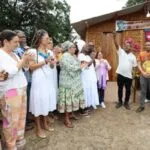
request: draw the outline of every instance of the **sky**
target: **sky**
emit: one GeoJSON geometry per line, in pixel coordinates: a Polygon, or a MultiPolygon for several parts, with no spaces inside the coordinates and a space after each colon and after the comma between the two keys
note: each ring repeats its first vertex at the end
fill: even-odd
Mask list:
{"type": "Polygon", "coordinates": [[[126,5],[124,4],[128,1],[126,0],[66,0],[67,2],[71,7],[70,17],[71,23],[77,22],[82,20],[98,16],[108,13],[118,10],[123,9],[121,8],[126,5]]]}

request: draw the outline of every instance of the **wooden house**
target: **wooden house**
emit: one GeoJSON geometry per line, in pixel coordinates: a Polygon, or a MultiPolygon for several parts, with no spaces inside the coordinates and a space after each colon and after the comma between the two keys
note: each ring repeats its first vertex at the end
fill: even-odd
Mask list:
{"type": "Polygon", "coordinates": [[[121,46],[123,46],[123,42],[126,38],[130,37],[134,39],[134,41],[138,43],[142,47],[140,48],[142,51],[145,43],[145,34],[144,29],[146,28],[150,28],[150,17],[146,17],[147,14],[150,9],[150,1],[145,1],[144,3],[131,7],[123,9],[119,11],[114,12],[100,16],[80,21],[72,24],[74,28],[81,37],[82,39],[86,41],[90,41],[94,43],[97,50],[101,47],[105,58],[108,60],[112,67],[112,69],[109,74],[111,82],[116,80],[116,73],[115,73],[117,66],[117,57],[116,50],[114,45],[113,36],[113,31],[116,30],[116,21],[118,20],[122,20],[127,21],[134,24],[134,25],[133,29],[132,27],[122,31],[117,32],[117,39],[121,46]],[[140,24],[140,26],[137,25],[140,24]]]}

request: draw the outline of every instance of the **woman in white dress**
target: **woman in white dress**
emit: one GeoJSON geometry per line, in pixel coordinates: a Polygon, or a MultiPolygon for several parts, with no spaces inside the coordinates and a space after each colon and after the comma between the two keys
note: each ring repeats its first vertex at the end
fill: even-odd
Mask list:
{"type": "Polygon", "coordinates": [[[85,100],[86,104],[86,107],[91,107],[91,105],[94,109],[98,108],[95,106],[99,105],[99,101],[97,87],[97,79],[95,69],[93,63],[93,61],[89,55],[90,53],[89,54],[89,49],[88,45],[85,45],[82,50],[82,53],[79,54],[78,58],[81,63],[84,62],[88,63],[89,64],[87,68],[83,69],[82,70],[81,77],[83,85],[84,91],[85,100]]]}
{"type": "Polygon", "coordinates": [[[49,41],[49,36],[47,32],[47,31],[40,29],[42,30],[38,30],[35,36],[34,47],[37,49],[31,49],[30,52],[34,54],[35,58],[34,61],[30,62],[30,68],[32,71],[32,81],[30,97],[30,110],[29,110],[35,117],[36,129],[36,133],[38,137],[45,138],[46,136],[45,132],[42,130],[40,116],[43,116],[43,127],[44,129],[49,131],[53,131],[54,129],[49,127],[47,121],[47,117],[49,112],[55,110],[56,108],[56,89],[54,84],[53,83],[52,72],[50,66],[54,65],[54,61],[52,59],[50,51],[47,50],[47,48],[49,41]]]}
{"type": "MultiPolygon", "coordinates": [[[[53,83],[51,84],[54,84],[56,89],[55,93],[56,93],[57,96],[58,86],[58,85],[57,81],[58,83],[57,78],[57,70],[56,65],[58,60],[57,59],[52,49],[53,49],[51,42],[50,40],[47,48],[50,54],[51,58],[51,60],[55,61],[54,62],[53,65],[51,65],[50,69],[52,73],[52,74],[51,78],[53,83]]],[[[56,100],[55,105],[57,102],[56,100]]],[[[52,110],[53,111],[56,109],[52,110]]]]}
{"type": "Polygon", "coordinates": [[[52,60],[54,61],[53,66],[52,64],[50,68],[51,74],[51,78],[50,76],[51,80],[51,85],[55,85],[51,88],[53,89],[55,86],[55,90],[52,91],[55,92],[51,95],[54,97],[53,95],[55,95],[56,98],[54,98],[56,99],[52,98],[49,100],[53,102],[53,105],[51,105],[51,113],[49,115],[48,119],[47,119],[49,123],[55,122],[53,121],[58,118],[55,114],[54,116],[54,112],[56,111],[57,101],[58,87],[58,83],[57,70],[57,66],[56,68],[57,64],[56,66],[58,60],[57,60],[55,55],[53,51],[53,43],[51,38],[49,41],[48,47],[47,48],[50,54],[51,58],[51,60],[52,60]]]}

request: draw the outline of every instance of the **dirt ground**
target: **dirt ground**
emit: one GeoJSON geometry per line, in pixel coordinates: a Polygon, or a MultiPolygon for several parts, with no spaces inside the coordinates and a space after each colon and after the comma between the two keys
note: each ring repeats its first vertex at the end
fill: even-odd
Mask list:
{"type": "MultiPolygon", "coordinates": [[[[146,104],[146,110],[138,115],[135,111],[138,106],[138,102],[134,103],[133,104],[131,96],[131,110],[127,110],[123,107],[119,109],[115,109],[115,102],[117,99],[117,88],[115,82],[110,82],[112,83],[108,83],[108,87],[106,93],[106,100],[105,98],[107,108],[102,110],[99,106],[97,110],[94,110],[90,117],[81,117],[81,119],[73,122],[75,127],[72,129],[66,128],[61,120],[56,120],[54,124],[55,132],[47,132],[47,138],[43,139],[37,138],[34,130],[26,132],[26,136],[27,142],[25,150],[150,150],[150,103],[146,104]]],[[[137,93],[137,102],[139,97],[139,93],[137,93]]]]}

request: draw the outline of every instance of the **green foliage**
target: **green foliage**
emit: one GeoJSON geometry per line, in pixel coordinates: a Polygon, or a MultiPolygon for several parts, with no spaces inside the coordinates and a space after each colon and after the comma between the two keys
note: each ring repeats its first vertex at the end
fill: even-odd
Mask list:
{"type": "Polygon", "coordinates": [[[70,16],[70,8],[68,4],[67,4],[65,0],[61,1],[55,0],[0,0],[0,31],[4,29],[10,29],[14,30],[19,29],[24,31],[28,37],[29,39],[29,43],[33,42],[31,40],[35,31],[39,29],[43,29],[47,30],[54,40],[54,43],[59,43],[69,39],[70,37],[71,30],[72,30],[69,18],[70,16]]]}
{"type": "Polygon", "coordinates": [[[130,7],[144,2],[144,0],[128,0],[126,4],[125,8],[128,7],[130,7]]]}

